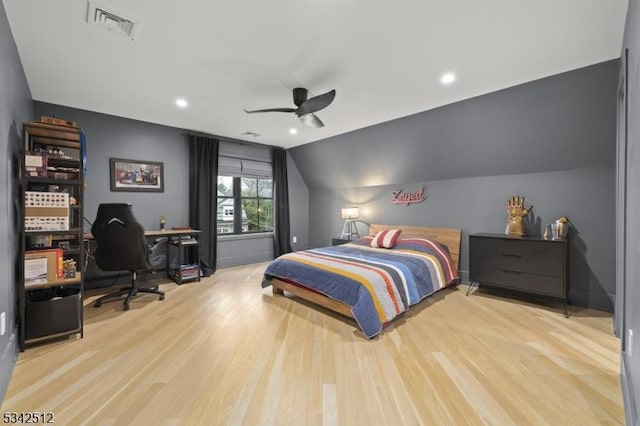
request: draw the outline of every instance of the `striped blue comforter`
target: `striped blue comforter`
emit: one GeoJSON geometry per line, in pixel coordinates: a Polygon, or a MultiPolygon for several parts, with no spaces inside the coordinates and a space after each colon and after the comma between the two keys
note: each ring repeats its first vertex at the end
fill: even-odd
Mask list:
{"type": "Polygon", "coordinates": [[[424,298],[449,285],[457,282],[458,272],[446,247],[438,242],[416,238],[399,239],[392,249],[370,247],[371,237],[364,237],[347,244],[302,251],[286,254],[274,260],[265,271],[264,287],[270,285],[270,279],[274,277],[299,284],[346,304],[351,307],[353,316],[367,338],[371,338],[380,333],[384,325],[424,298]]]}

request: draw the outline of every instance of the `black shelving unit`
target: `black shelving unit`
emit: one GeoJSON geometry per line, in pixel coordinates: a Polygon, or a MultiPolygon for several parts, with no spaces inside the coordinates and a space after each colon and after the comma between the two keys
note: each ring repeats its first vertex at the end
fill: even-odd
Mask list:
{"type": "Polygon", "coordinates": [[[168,242],[168,264],[169,268],[168,273],[169,277],[178,284],[194,281],[200,281],[201,269],[199,258],[199,245],[196,232],[192,234],[180,234],[172,236],[168,242]],[[175,252],[175,258],[173,255],[175,252]]]}
{"type": "Polygon", "coordinates": [[[36,121],[23,123],[24,149],[22,157],[20,180],[20,191],[22,208],[20,220],[21,239],[19,270],[19,347],[22,352],[28,345],[72,335],[83,336],[83,316],[82,303],[84,287],[82,268],[84,264],[83,221],[84,183],[82,168],[82,151],[79,128],[49,124],[36,121]],[[33,160],[42,163],[40,167],[34,166],[33,160]],[[70,267],[75,261],[75,271],[70,267]]]}

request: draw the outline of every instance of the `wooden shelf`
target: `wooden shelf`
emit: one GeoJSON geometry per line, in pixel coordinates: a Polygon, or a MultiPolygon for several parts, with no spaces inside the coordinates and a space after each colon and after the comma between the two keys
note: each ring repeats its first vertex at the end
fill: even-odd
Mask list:
{"type": "Polygon", "coordinates": [[[54,230],[32,231],[25,231],[26,236],[37,235],[56,235],[77,234],[83,231],[79,228],[72,228],[68,230],[54,230]]]}
{"type": "MultiPolygon", "coordinates": [[[[52,125],[39,122],[28,122],[23,125],[28,132],[28,136],[35,137],[41,137],[56,140],[61,140],[63,144],[65,141],[80,142],[79,128],[75,128],[52,125]]],[[[52,140],[51,145],[60,145],[60,142],[55,143],[52,140]]]]}
{"type": "MultiPolygon", "coordinates": [[[[47,176],[26,176],[25,157],[21,162],[20,190],[23,209],[20,221],[21,237],[18,296],[19,300],[18,343],[20,350],[24,351],[26,345],[79,333],[81,338],[83,334],[83,323],[82,302],[84,287],[84,276],[80,270],[84,264],[85,252],[82,246],[82,226],[84,195],[84,177],[82,173],[82,161],[76,158],[82,156],[80,140],[80,129],[38,122],[23,122],[24,155],[31,153],[39,147],[49,150],[70,150],[65,156],[47,155],[47,166],[54,170],[47,170],[47,176]],[[71,228],[60,230],[26,230],[26,215],[31,207],[26,207],[27,192],[34,188],[47,192],[53,185],[61,187],[75,199],[75,204],[62,208],[63,212],[53,211],[52,216],[61,215],[69,218],[71,228]],[[77,270],[75,277],[38,282],[24,282],[26,250],[36,250],[40,248],[27,249],[35,243],[49,245],[57,249],[55,240],[68,240],[72,247],[68,249],[62,249],[63,259],[75,261],[77,270]],[[64,173],[55,178],[53,173],[64,173]],[[55,295],[48,299],[50,292],[55,295]]],[[[47,273],[49,277],[54,276],[60,258],[47,259],[47,273]]]]}
{"type": "Polygon", "coordinates": [[[30,183],[41,183],[45,184],[64,185],[73,185],[77,186],[81,183],[79,179],[68,180],[64,179],[59,179],[44,177],[25,177],[23,181],[30,183]]]}
{"type": "Polygon", "coordinates": [[[82,281],[82,273],[77,271],[76,277],[67,279],[59,279],[61,280],[33,283],[25,282],[25,290],[43,289],[44,288],[59,287],[80,284],[82,281]]]}

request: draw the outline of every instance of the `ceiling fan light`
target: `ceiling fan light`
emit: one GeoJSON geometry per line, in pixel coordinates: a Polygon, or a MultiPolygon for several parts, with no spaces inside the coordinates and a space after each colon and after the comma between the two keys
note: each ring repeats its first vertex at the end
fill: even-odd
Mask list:
{"type": "Polygon", "coordinates": [[[306,125],[310,127],[312,127],[319,128],[324,126],[323,122],[314,114],[313,113],[310,113],[306,114],[302,114],[298,116],[301,121],[306,125]]]}

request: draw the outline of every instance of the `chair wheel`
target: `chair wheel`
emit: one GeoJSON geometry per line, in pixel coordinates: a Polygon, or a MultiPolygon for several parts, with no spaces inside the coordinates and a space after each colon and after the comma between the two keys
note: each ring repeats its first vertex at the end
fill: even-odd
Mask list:
{"type": "Polygon", "coordinates": [[[165,296],[164,295],[160,295],[162,296],[159,296],[159,300],[164,300],[165,296]]]}
{"type": "Polygon", "coordinates": [[[101,307],[102,305],[102,303],[98,301],[97,300],[94,304],[94,307],[97,308],[101,307]]]}

